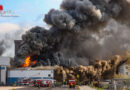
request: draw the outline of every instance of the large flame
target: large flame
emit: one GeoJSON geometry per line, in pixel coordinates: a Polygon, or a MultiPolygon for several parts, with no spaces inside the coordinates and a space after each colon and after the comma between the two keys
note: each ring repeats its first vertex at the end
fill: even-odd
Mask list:
{"type": "Polygon", "coordinates": [[[23,67],[27,67],[30,66],[31,61],[31,57],[27,57],[25,60],[23,67]]]}
{"type": "Polygon", "coordinates": [[[23,67],[29,67],[30,65],[34,65],[38,62],[35,60],[36,61],[31,61],[31,57],[30,56],[26,58],[24,62],[23,67]]]}

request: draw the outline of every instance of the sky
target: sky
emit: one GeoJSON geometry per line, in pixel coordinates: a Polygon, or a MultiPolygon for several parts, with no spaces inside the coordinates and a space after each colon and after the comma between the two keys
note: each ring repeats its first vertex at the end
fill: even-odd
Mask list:
{"type": "MultiPolygon", "coordinates": [[[[49,10],[53,8],[55,9],[59,9],[61,4],[62,0],[0,0],[0,5],[4,6],[3,7],[3,11],[9,11],[13,12],[13,15],[18,15],[18,17],[2,17],[0,12],[0,44],[3,40],[4,42],[5,43],[1,46],[0,47],[4,47],[5,49],[5,50],[2,56],[8,56],[13,57],[14,55],[14,40],[20,40],[22,35],[31,28],[37,26],[47,27],[47,26],[44,21],[43,23],[44,15],[48,13],[49,10]]],[[[5,14],[9,14],[8,12],[5,14]]]]}
{"type": "Polygon", "coordinates": [[[0,24],[3,23],[8,23],[22,25],[23,23],[23,25],[27,24],[40,25],[44,25],[43,20],[44,16],[49,10],[53,8],[58,9],[59,9],[60,5],[60,4],[62,0],[0,0],[0,5],[3,5],[4,11],[10,10],[14,12],[15,14],[19,16],[20,17],[0,17],[0,24]]]}

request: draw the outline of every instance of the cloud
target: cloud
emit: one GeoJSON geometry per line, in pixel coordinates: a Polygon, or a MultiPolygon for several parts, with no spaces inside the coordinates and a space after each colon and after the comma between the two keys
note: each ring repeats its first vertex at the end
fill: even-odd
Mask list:
{"type": "Polygon", "coordinates": [[[16,31],[20,29],[19,25],[15,24],[7,23],[1,23],[0,26],[0,33],[8,33],[16,31]]]}

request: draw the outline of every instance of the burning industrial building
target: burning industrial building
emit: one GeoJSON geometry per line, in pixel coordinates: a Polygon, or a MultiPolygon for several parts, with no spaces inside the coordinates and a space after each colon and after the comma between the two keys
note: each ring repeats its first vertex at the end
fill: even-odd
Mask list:
{"type": "MultiPolygon", "coordinates": [[[[129,60],[130,60],[130,53],[126,53],[129,55],[124,55],[127,51],[130,52],[130,18],[129,20],[130,14],[130,0],[63,0],[60,10],[51,9],[47,15],[46,13],[44,20],[50,28],[48,29],[41,27],[37,26],[32,28],[22,35],[22,40],[15,40],[15,55],[14,59],[6,57],[0,57],[0,86],[3,82],[3,84],[12,85],[16,83],[20,83],[28,80],[29,84],[33,84],[31,81],[39,80],[43,82],[44,81],[44,85],[48,85],[46,81],[52,81],[54,84],[54,81],[59,82],[67,83],[71,80],[76,83],[80,82],[81,85],[86,84],[90,85],[91,84],[99,86],[101,81],[104,81],[108,79],[113,79],[117,74],[117,77],[120,73],[118,68],[129,60]],[[11,61],[11,66],[10,64],[11,61]]],[[[4,45],[5,43],[10,44],[4,40],[0,40],[0,56],[8,49],[4,45]]],[[[127,72],[128,77],[129,76],[130,72],[127,72]]]]}
{"type": "Polygon", "coordinates": [[[23,35],[22,36],[22,40],[16,53],[14,60],[13,65],[17,67],[35,66],[39,66],[41,65],[46,66],[50,65],[51,66],[57,65],[66,67],[67,66],[88,65],[89,65],[97,58],[103,59],[107,59],[112,56],[118,54],[125,53],[123,52],[129,51],[130,40],[128,35],[130,34],[129,28],[130,22],[129,18],[130,14],[130,4],[129,0],[64,0],[61,5],[61,9],[60,10],[56,10],[54,9],[50,10],[48,14],[46,14],[44,20],[47,24],[51,26],[49,30],[42,27],[37,26],[33,28],[28,31],[23,35]],[[113,24],[115,25],[117,26],[113,26],[113,24]],[[25,59],[27,60],[29,61],[25,61],[25,59]],[[120,30],[123,29],[125,30],[120,30]]]}

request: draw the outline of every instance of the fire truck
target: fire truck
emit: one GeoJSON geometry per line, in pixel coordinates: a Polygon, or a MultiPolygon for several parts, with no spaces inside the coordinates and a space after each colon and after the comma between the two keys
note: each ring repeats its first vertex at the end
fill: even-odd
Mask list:
{"type": "Polygon", "coordinates": [[[27,86],[38,87],[48,87],[53,85],[55,81],[56,80],[48,79],[24,79],[19,81],[19,85],[23,86],[27,86]]]}
{"type": "Polygon", "coordinates": [[[75,88],[76,85],[76,81],[74,79],[70,79],[69,82],[69,87],[71,88],[75,88]]]}
{"type": "Polygon", "coordinates": [[[35,79],[37,80],[33,80],[30,84],[35,87],[48,87],[52,85],[53,84],[53,80],[43,79],[35,79]]]}
{"type": "Polygon", "coordinates": [[[29,86],[33,85],[31,86],[38,87],[44,87],[43,80],[34,80],[30,83],[31,85],[29,86]]]}
{"type": "Polygon", "coordinates": [[[18,84],[21,86],[28,86],[30,83],[30,79],[22,79],[18,81],[18,84]]]}

